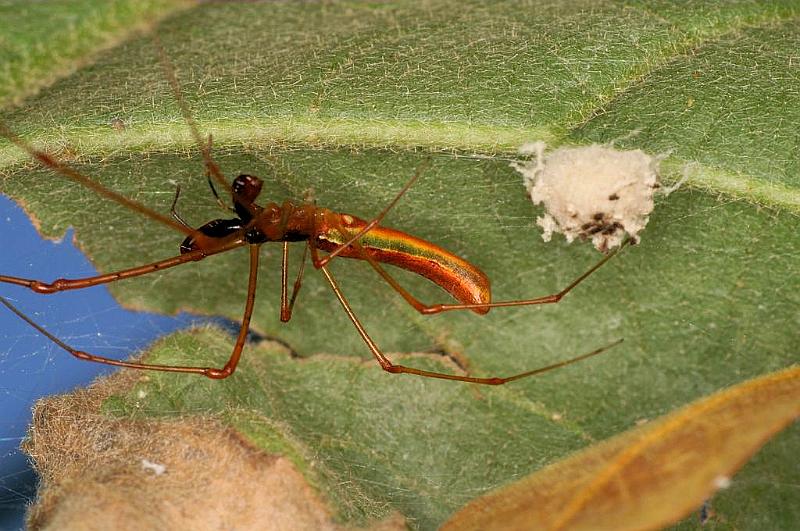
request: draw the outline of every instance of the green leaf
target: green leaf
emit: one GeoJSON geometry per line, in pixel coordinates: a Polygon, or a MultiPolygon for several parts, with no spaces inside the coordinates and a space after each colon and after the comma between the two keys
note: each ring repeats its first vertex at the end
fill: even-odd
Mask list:
{"type": "MultiPolygon", "coordinates": [[[[571,357],[624,337],[626,343],[601,357],[539,377],[489,389],[383,373],[377,368],[322,277],[308,270],[292,322],[278,322],[280,246],[265,246],[253,329],[288,345],[301,361],[274,347],[249,345],[236,376],[219,383],[184,375],[148,375],[144,401],[134,391],[118,398],[113,411],[128,416],[214,415],[235,425],[242,411],[278,422],[323,465],[318,480],[343,521],[365,521],[398,510],[418,528],[434,528],[466,502],[589,444],[737,382],[795,363],[800,321],[798,214],[800,210],[798,2],[678,3],[476,3],[216,4],[196,6],[155,26],[203,133],[213,133],[215,157],[228,177],[246,171],[266,178],[264,201],[301,200],[311,189],[318,205],[367,218],[381,211],[429,153],[433,163],[384,223],[429,240],[475,263],[490,276],[496,301],[556,292],[600,259],[587,245],[543,244],[519,175],[507,165],[522,142],[543,139],[553,146],[597,142],[669,156],[662,166],[666,184],[686,175],[684,187],[658,201],[640,245],[627,249],[557,305],[425,317],[417,314],[363,263],[337,258],[331,267],[355,310],[380,346],[408,365],[452,371],[456,354],[474,375],[508,375],[571,357]]],[[[195,226],[222,215],[207,187],[202,162],[169,88],[149,36],[126,39],[92,63],[0,115],[1,120],[33,142],[55,148],[61,157],[108,187],[167,214],[177,181],[183,188],[178,210],[195,226]]],[[[30,164],[24,152],[0,143],[1,190],[21,202],[51,238],[75,226],[77,239],[101,271],[112,271],[177,254],[182,236],[30,164]]],[[[247,257],[239,250],[176,269],[111,285],[113,294],[127,306],[167,312],[185,309],[237,319],[241,316],[247,279],[247,257]]],[[[797,427],[776,439],[713,503],[720,520],[742,528],[790,528],[798,519],[797,427]]],[[[176,346],[150,354],[149,361],[223,364],[233,340],[216,330],[175,337],[176,346]]],[[[446,294],[423,279],[400,272],[397,279],[426,302],[447,301],[446,294]]],[[[300,249],[295,249],[290,268],[299,265],[300,249]]]]}
{"type": "Polygon", "coordinates": [[[70,73],[76,68],[87,63],[99,51],[108,48],[153,24],[155,20],[186,5],[186,0],[109,0],[101,3],[96,0],[50,0],[46,2],[33,2],[7,0],[0,3],[0,18],[3,22],[3,29],[0,33],[0,104],[19,102],[26,96],[33,94],[40,88],[70,73]]]}

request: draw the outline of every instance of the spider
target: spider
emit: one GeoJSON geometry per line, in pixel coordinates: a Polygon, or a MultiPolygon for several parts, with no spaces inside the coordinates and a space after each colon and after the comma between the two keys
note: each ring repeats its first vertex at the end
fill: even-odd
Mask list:
{"type": "Polygon", "coordinates": [[[43,294],[89,287],[156,272],[245,246],[249,248],[250,268],[244,314],[231,356],[222,368],[150,364],[110,359],[73,348],[31,319],[2,296],[0,302],[60,347],[79,359],[122,367],[199,374],[215,379],[227,378],[235,371],[244,347],[254,306],[261,245],[273,242],[282,243],[280,319],[289,322],[303,278],[305,262],[309,254],[314,267],[322,273],[351,322],[384,371],[489,385],[498,385],[545,372],[594,356],[618,344],[620,340],[577,357],[507,377],[476,377],[430,371],[392,363],[383,353],[364,328],[328,267],[331,260],[342,257],[364,260],[401,296],[417,311],[425,315],[458,310],[470,310],[483,315],[492,308],[556,303],[615,255],[621,247],[608,254],[558,293],[530,299],[492,301],[489,277],[475,265],[435,244],[401,231],[381,226],[381,221],[421,175],[425,162],[384,209],[370,221],[311,204],[298,204],[291,202],[257,204],[264,181],[252,175],[241,174],[230,184],[211,155],[211,137],[203,138],[182,95],[173,65],[157,41],[161,63],[184,118],[201,152],[211,189],[218,202],[235,215],[229,219],[214,219],[195,229],[186,223],[176,211],[180,190],[178,186],[168,217],[107,188],[25,141],[0,122],[0,134],[25,151],[41,164],[108,199],[183,234],[179,255],[124,270],[85,278],[59,279],[51,282],[0,275],[0,282],[22,286],[43,294]],[[447,291],[458,303],[428,305],[417,299],[398,283],[381,264],[390,264],[421,275],[447,291]],[[291,242],[306,242],[303,257],[290,297],[288,290],[288,249],[291,242]],[[215,188],[214,182],[230,193],[231,207],[226,206],[215,188]]]}

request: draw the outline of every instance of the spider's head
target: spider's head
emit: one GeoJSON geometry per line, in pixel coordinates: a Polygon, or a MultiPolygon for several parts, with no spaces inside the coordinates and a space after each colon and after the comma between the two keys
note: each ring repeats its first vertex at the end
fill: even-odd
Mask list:
{"type": "Polygon", "coordinates": [[[264,182],[259,178],[251,175],[241,174],[233,181],[231,188],[234,203],[252,204],[256,199],[260,193],[264,182]]]}

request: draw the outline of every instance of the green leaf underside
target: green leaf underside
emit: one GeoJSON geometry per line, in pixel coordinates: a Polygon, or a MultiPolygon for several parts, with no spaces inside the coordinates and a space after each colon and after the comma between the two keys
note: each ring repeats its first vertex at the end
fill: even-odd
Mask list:
{"type": "MultiPolygon", "coordinates": [[[[421,14],[413,4],[335,6],[203,6],[164,24],[159,30],[172,60],[185,66],[182,79],[187,98],[195,104],[196,116],[221,144],[264,144],[282,142],[443,148],[486,151],[511,151],[530,138],[607,142],[639,131],[627,144],[660,152],[672,152],[676,166],[687,161],[700,164],[689,173],[691,184],[794,210],[799,210],[796,124],[799,119],[797,2],[786,2],[760,6],[744,2],[690,11],[671,6],[607,5],[590,13],[579,3],[535,8],[504,5],[459,7],[439,2],[421,14]]],[[[44,140],[67,142],[73,150],[91,155],[186,146],[190,141],[148,39],[126,43],[104,56],[100,63],[68,78],[9,118],[18,128],[44,140]],[[125,121],[129,129],[122,139],[107,126],[114,117],[125,121]],[[103,87],[93,106],[84,105],[88,87],[103,87]]],[[[18,150],[0,150],[0,164],[21,160],[18,150]]]]}
{"type": "MultiPolygon", "coordinates": [[[[294,318],[285,326],[278,322],[280,246],[265,246],[254,329],[284,341],[306,361],[251,344],[235,377],[220,383],[183,375],[151,375],[147,400],[120,397],[120,410],[158,415],[215,412],[236,421],[254,413],[277,420],[320,462],[321,483],[346,519],[380,515],[397,508],[421,529],[434,527],[468,500],[584,446],[738,381],[786,366],[797,359],[800,181],[797,1],[765,6],[746,2],[693,9],[631,2],[624,4],[546,6],[435,4],[422,10],[415,4],[312,6],[249,4],[199,6],[157,27],[201,128],[214,134],[215,154],[227,176],[247,171],[265,177],[268,200],[301,199],[309,189],[319,205],[368,218],[386,205],[430,150],[439,154],[385,223],[427,239],[477,264],[492,278],[494,299],[518,298],[556,292],[600,258],[587,247],[542,243],[535,227],[535,210],[506,160],[523,141],[544,139],[553,144],[617,141],[617,146],[671,154],[665,166],[672,180],[691,162],[688,185],[659,202],[640,245],[625,251],[557,306],[423,317],[416,314],[363,263],[336,259],[332,269],[369,332],[388,353],[449,351],[464,354],[474,375],[508,375],[585,352],[624,336],[625,343],[601,357],[536,379],[476,392],[466,385],[385,374],[367,361],[368,353],[321,276],[308,270],[294,318]]],[[[176,181],[183,185],[179,211],[194,225],[225,215],[214,205],[197,155],[148,39],[129,40],[0,118],[17,131],[81,159],[81,171],[161,212],[168,212],[176,181]],[[109,126],[114,117],[126,123],[122,133],[109,126]]],[[[47,236],[58,237],[71,225],[81,246],[104,273],[176,254],[182,237],[30,165],[17,149],[0,143],[1,190],[24,203],[47,236]]],[[[236,319],[241,314],[247,277],[246,253],[237,251],[177,269],[111,286],[115,296],[130,306],[168,312],[186,308],[236,319]]],[[[715,510],[740,527],[788,528],[797,519],[796,427],[778,438],[714,502],[715,510]]],[[[213,329],[167,339],[150,360],[224,363],[233,341],[213,329]]],[[[421,279],[393,269],[402,283],[427,302],[447,301],[445,293],[421,279]]],[[[453,370],[436,354],[401,359],[407,364],[435,370],[453,370]]],[[[292,272],[300,257],[299,247],[292,256],[292,272]]]]}

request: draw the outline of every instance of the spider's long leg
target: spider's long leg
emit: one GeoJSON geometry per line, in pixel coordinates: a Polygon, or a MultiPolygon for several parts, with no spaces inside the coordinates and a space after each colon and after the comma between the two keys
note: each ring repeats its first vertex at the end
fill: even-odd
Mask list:
{"type": "Polygon", "coordinates": [[[367,223],[363,228],[349,239],[320,260],[315,260],[314,265],[317,269],[325,266],[343,250],[358,240],[371,229],[378,225],[387,214],[399,201],[402,197],[418,179],[422,173],[430,163],[430,159],[426,159],[418,167],[412,177],[397,194],[393,200],[374,218],[367,223]]]}
{"type": "Polygon", "coordinates": [[[420,312],[424,314],[435,314],[447,311],[460,310],[470,310],[483,308],[507,307],[558,303],[566,295],[592,274],[620,252],[629,241],[625,241],[620,247],[610,252],[589,269],[575,279],[563,289],[556,293],[529,299],[524,299],[492,302],[488,303],[468,304],[440,304],[425,306],[420,312]]]}
{"type": "Polygon", "coordinates": [[[246,301],[242,322],[233,351],[228,361],[222,369],[207,368],[204,372],[205,376],[215,379],[222,379],[231,375],[235,370],[239,362],[244,345],[246,341],[255,301],[255,296],[257,284],[257,279],[260,245],[250,245],[250,268],[246,301]]]}
{"type": "Polygon", "coordinates": [[[0,121],[0,134],[19,147],[44,166],[64,176],[77,183],[90,189],[100,196],[111,200],[131,210],[144,215],[179,232],[189,235],[196,235],[196,230],[183,226],[179,223],[141,204],[107,188],[97,182],[66,165],[49,154],[34,147],[13,132],[4,124],[0,121]]]}
{"type": "Polygon", "coordinates": [[[176,75],[174,66],[165,51],[158,36],[153,34],[153,39],[158,52],[164,74],[167,78],[177,103],[194,139],[200,150],[207,170],[221,186],[230,191],[230,184],[224,176],[221,170],[211,156],[210,149],[211,142],[205,142],[201,136],[195,121],[187,104],[184,98],[176,75]]]}
{"type": "Polygon", "coordinates": [[[180,215],[177,211],[177,205],[180,195],[181,189],[180,184],[176,184],[176,190],[175,195],[170,209],[170,213],[173,218],[174,219],[183,226],[192,229],[192,228],[180,215]]]}
{"type": "Polygon", "coordinates": [[[109,283],[124,279],[143,275],[177,266],[188,262],[201,260],[209,256],[230,250],[245,244],[244,242],[234,242],[216,249],[208,250],[196,250],[170,258],[124,270],[90,277],[71,279],[58,279],[50,283],[32,279],[28,279],[4,275],[0,275],[0,282],[13,284],[28,288],[37,293],[46,294],[63,291],[85,288],[101,284],[109,283]]]}
{"type": "Polygon", "coordinates": [[[236,210],[233,208],[225,204],[220,197],[213,183],[210,173],[207,173],[207,181],[212,192],[219,207],[227,213],[231,213],[236,214],[236,210]]]}
{"type": "Polygon", "coordinates": [[[304,249],[303,254],[301,260],[301,264],[293,286],[292,294],[289,301],[289,313],[290,315],[297,298],[300,289],[302,285],[302,278],[304,273],[305,265],[308,255],[308,245],[304,249]]]}
{"type": "MultiPolygon", "coordinates": [[[[447,311],[462,310],[472,310],[482,308],[504,307],[547,304],[557,303],[568,293],[618,253],[630,241],[626,239],[620,247],[609,253],[588,270],[582,274],[557,293],[529,299],[470,304],[441,304],[429,305],[422,302],[415,297],[396,280],[377,260],[369,254],[359,242],[353,242],[353,246],[358,252],[360,257],[367,261],[378,274],[415,309],[422,314],[435,314],[447,311]]],[[[316,255],[316,249],[312,248],[312,257],[316,255]]]]}
{"type": "Polygon", "coordinates": [[[122,367],[149,370],[198,374],[217,379],[225,378],[234,372],[240,358],[249,328],[249,324],[253,309],[257,279],[258,254],[259,246],[250,246],[250,272],[247,299],[243,320],[235,346],[229,360],[223,368],[197,367],[187,366],[150,364],[122,361],[95,355],[73,348],[32,320],[5,298],[0,295],[0,303],[41,333],[51,341],[75,357],[81,360],[122,367]]]}
{"type": "Polygon", "coordinates": [[[620,343],[620,340],[585,354],[550,365],[507,377],[497,377],[483,378],[457,375],[423,370],[401,365],[394,364],[386,357],[368,334],[354,313],[334,278],[326,266],[321,269],[349,318],[383,370],[392,373],[403,373],[412,374],[424,377],[461,381],[486,385],[501,385],[508,382],[536,375],[569,365],[599,354],[620,343]]]}
{"type": "Polygon", "coordinates": [[[0,303],[7,307],[11,311],[54,343],[78,359],[88,361],[109,365],[132,368],[176,372],[182,372],[204,374],[205,369],[194,367],[171,366],[163,365],[153,365],[122,361],[95,355],[73,348],[57,337],[49,332],[40,325],[31,319],[7,300],[5,297],[0,296],[0,303]]]}
{"type": "Polygon", "coordinates": [[[294,283],[291,298],[288,297],[288,254],[289,242],[284,242],[282,258],[281,279],[281,309],[280,318],[282,322],[288,322],[291,318],[294,305],[301,286],[309,245],[305,246],[299,270],[294,283]]]}
{"type": "MultiPolygon", "coordinates": [[[[231,191],[231,185],[225,177],[217,163],[213,160],[211,153],[212,139],[210,134],[207,142],[204,141],[181,90],[174,66],[165,51],[158,36],[154,34],[153,39],[158,52],[164,73],[168,80],[174,96],[180,108],[181,113],[189,128],[193,137],[201,152],[207,172],[227,191],[231,191]]],[[[253,217],[258,213],[251,203],[241,203],[253,217]]],[[[220,199],[212,185],[212,190],[223,208],[227,208],[220,199]]]]}

